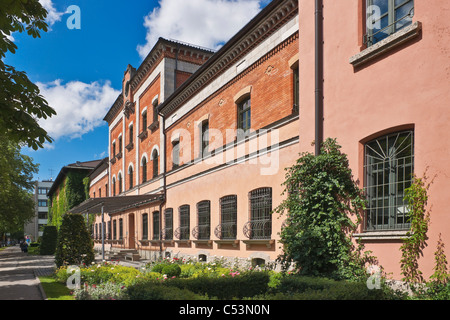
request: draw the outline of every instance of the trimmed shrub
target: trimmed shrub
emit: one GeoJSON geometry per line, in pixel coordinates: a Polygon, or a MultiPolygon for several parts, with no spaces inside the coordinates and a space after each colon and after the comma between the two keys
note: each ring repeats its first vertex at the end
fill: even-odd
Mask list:
{"type": "Polygon", "coordinates": [[[45,226],[43,232],[43,234],[40,247],[40,254],[43,255],[52,255],[55,253],[57,241],[57,230],[56,226],[45,226]]]}
{"type": "Polygon", "coordinates": [[[207,297],[199,294],[196,294],[189,290],[182,288],[172,287],[158,282],[152,281],[143,281],[136,284],[129,286],[125,291],[128,299],[133,300],[207,300],[207,297]]]}
{"type": "Polygon", "coordinates": [[[175,277],[179,277],[181,273],[181,269],[179,265],[177,264],[171,264],[163,267],[162,271],[160,273],[164,274],[169,278],[175,277]]]}
{"type": "Polygon", "coordinates": [[[236,298],[240,299],[244,297],[250,297],[264,293],[268,290],[269,272],[249,272],[232,276],[225,276],[216,278],[212,277],[199,277],[186,279],[178,278],[163,282],[165,286],[174,286],[181,289],[187,289],[193,292],[201,295],[205,295],[219,299],[223,299],[228,300],[236,298]]]}
{"type": "Polygon", "coordinates": [[[95,256],[92,243],[89,232],[86,226],[84,218],[79,214],[65,214],[63,217],[60,229],[58,235],[57,245],[55,253],[55,262],[57,267],[60,267],[64,265],[83,265],[81,264],[89,265],[94,260],[95,256]]]}

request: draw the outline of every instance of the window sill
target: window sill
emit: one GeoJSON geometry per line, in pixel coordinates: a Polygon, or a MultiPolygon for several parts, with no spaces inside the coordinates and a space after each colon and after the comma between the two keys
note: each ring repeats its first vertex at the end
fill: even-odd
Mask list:
{"type": "Polygon", "coordinates": [[[353,237],[361,240],[362,241],[384,240],[402,240],[406,238],[407,238],[407,234],[410,230],[392,231],[387,230],[385,231],[380,231],[366,232],[357,234],[353,234],[353,237]]]}
{"type": "Polygon", "coordinates": [[[268,248],[270,249],[275,243],[275,240],[273,239],[253,239],[255,240],[249,239],[251,240],[243,240],[247,247],[247,249],[249,249],[254,245],[264,245],[268,248]]]}
{"type": "Polygon", "coordinates": [[[419,36],[422,29],[422,24],[418,20],[412,24],[408,26],[403,28],[395,33],[382,40],[367,48],[355,55],[350,58],[349,61],[354,67],[358,67],[367,62],[374,59],[398,46],[419,36]]]}

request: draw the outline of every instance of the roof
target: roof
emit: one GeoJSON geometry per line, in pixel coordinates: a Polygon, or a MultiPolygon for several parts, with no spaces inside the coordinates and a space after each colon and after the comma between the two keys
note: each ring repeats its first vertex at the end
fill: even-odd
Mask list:
{"type": "Polygon", "coordinates": [[[109,157],[105,157],[105,158],[101,160],[98,164],[88,175],[89,176],[91,180],[95,178],[101,173],[109,169],[109,157]]]}
{"type": "Polygon", "coordinates": [[[294,0],[273,0],[262,10],[246,25],[227,42],[214,54],[193,74],[167,98],[159,105],[159,110],[162,115],[167,116],[174,112],[182,103],[190,99],[193,95],[197,94],[201,87],[220,75],[225,70],[241,59],[244,55],[268,37],[274,30],[278,28],[298,13],[298,1],[294,0]]]}
{"type": "Polygon", "coordinates": [[[60,171],[53,184],[47,194],[50,199],[52,195],[55,192],[66,176],[68,171],[73,170],[85,170],[87,171],[86,175],[92,170],[98,166],[102,161],[103,160],[91,160],[93,161],[80,162],[78,161],[74,163],[64,166],[60,171]]]}
{"type": "Polygon", "coordinates": [[[164,198],[164,194],[149,194],[145,195],[125,196],[110,197],[96,198],[91,198],[87,200],[75,207],[69,210],[68,213],[97,213],[101,212],[102,205],[104,213],[112,214],[126,210],[139,207],[145,205],[162,202],[164,198]]]}
{"type": "MultiPolygon", "coordinates": [[[[135,91],[143,82],[152,69],[159,63],[159,59],[163,56],[167,46],[175,47],[182,49],[186,49],[204,54],[210,56],[214,54],[214,50],[209,49],[179,41],[160,37],[147,56],[136,71],[131,65],[127,65],[127,70],[132,69],[130,81],[132,90],[135,91]]],[[[111,107],[105,116],[103,120],[110,123],[123,108],[124,100],[123,92],[120,93],[111,107]]]]}

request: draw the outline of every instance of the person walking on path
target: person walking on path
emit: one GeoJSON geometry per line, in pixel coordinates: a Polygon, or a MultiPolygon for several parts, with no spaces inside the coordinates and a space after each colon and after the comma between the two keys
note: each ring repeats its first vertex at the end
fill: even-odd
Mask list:
{"type": "Polygon", "coordinates": [[[20,246],[12,246],[0,251],[0,300],[45,300],[46,298],[37,275],[42,275],[54,269],[54,260],[53,256],[47,256],[29,255],[21,251],[20,246]]]}

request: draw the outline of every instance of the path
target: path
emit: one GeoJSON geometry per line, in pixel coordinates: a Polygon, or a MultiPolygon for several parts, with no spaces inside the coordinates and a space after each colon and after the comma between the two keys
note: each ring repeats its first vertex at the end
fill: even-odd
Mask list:
{"type": "Polygon", "coordinates": [[[29,255],[21,251],[19,246],[17,245],[0,251],[0,300],[44,300],[45,296],[37,276],[50,274],[54,266],[54,260],[53,256],[47,256],[29,255]]]}

